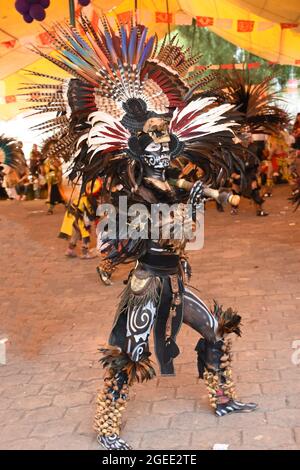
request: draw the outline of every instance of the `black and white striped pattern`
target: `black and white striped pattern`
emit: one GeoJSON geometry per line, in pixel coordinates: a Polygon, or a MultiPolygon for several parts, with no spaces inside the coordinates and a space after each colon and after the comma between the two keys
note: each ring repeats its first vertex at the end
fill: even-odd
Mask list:
{"type": "Polygon", "coordinates": [[[99,444],[106,450],[131,450],[132,448],[122,439],[116,434],[114,434],[110,436],[101,436],[99,435],[97,439],[99,444]]]}
{"type": "Polygon", "coordinates": [[[206,339],[213,342],[217,340],[216,336],[216,332],[218,328],[218,322],[209,309],[205,303],[193,292],[186,288],[185,287],[184,298],[184,307],[183,322],[188,325],[194,329],[199,333],[206,339]]]}
{"type": "Polygon", "coordinates": [[[257,408],[257,404],[253,403],[243,403],[235,400],[231,400],[227,403],[223,404],[218,404],[215,413],[217,416],[221,417],[231,413],[242,413],[251,412],[255,410],[257,408]]]}

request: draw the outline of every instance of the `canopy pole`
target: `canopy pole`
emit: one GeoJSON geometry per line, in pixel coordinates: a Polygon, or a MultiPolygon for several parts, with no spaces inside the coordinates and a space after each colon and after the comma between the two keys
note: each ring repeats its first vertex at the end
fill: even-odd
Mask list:
{"type": "Polygon", "coordinates": [[[170,15],[169,6],[169,2],[170,1],[166,0],[166,7],[168,18],[168,36],[170,41],[170,36],[171,32],[170,27],[170,19],[169,21],[170,15]]]}
{"type": "Polygon", "coordinates": [[[138,0],[134,0],[134,14],[135,22],[138,23],[137,11],[138,7],[138,0]]]}
{"type": "Polygon", "coordinates": [[[195,41],[196,29],[196,20],[194,17],[192,20],[193,31],[192,40],[191,51],[191,55],[193,55],[195,41]]]}
{"type": "Polygon", "coordinates": [[[75,21],[75,7],[74,0],[69,0],[69,10],[70,24],[74,27],[76,26],[75,21]]]}

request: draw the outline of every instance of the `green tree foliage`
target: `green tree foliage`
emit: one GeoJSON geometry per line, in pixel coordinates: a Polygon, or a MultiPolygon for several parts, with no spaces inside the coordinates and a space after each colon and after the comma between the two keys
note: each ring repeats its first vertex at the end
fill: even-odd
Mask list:
{"type": "Polygon", "coordinates": [[[296,67],[284,65],[271,64],[267,61],[245,50],[238,47],[205,28],[196,26],[195,22],[190,26],[179,26],[172,32],[172,36],[177,33],[180,43],[187,48],[190,47],[194,54],[203,53],[199,63],[204,65],[237,63],[250,62],[258,62],[262,65],[255,70],[255,76],[258,81],[270,75],[276,77],[281,87],[285,86],[292,72],[295,78],[300,78],[300,67],[296,67]]]}

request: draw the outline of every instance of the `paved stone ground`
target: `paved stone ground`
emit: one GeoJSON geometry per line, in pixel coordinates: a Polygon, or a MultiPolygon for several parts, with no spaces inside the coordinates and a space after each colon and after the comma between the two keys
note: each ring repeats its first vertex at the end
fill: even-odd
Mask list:
{"type": "MultiPolygon", "coordinates": [[[[276,188],[274,197],[265,204],[272,214],[267,218],[257,218],[249,201],[243,201],[240,216],[217,213],[211,204],[206,213],[206,242],[202,252],[192,252],[193,283],[201,292],[202,299],[210,303],[214,297],[225,305],[237,307],[243,316],[243,337],[234,341],[235,375],[239,397],[259,402],[259,410],[249,415],[238,414],[216,419],[209,408],[204,385],[197,378],[194,347],[198,336],[184,325],[178,338],[181,354],[177,361],[177,376],[173,378],[158,378],[148,385],[135,386],[129,403],[123,435],[136,449],[211,449],[214,443],[227,443],[230,449],[300,449],[300,393],[299,366],[293,365],[291,357],[300,358],[293,346],[293,341],[300,340],[300,211],[294,214],[287,201],[289,187],[276,188]]],[[[114,286],[109,288],[100,285],[95,272],[96,260],[64,259],[65,242],[57,238],[64,208],[57,208],[53,216],[46,216],[44,203],[40,201],[22,202],[0,202],[0,290],[1,294],[0,339],[8,336],[7,365],[0,367],[0,449],[98,449],[92,427],[96,392],[101,386],[102,369],[98,363],[97,347],[106,341],[114,315],[114,310],[127,270],[123,267],[116,273],[114,286]]]]}

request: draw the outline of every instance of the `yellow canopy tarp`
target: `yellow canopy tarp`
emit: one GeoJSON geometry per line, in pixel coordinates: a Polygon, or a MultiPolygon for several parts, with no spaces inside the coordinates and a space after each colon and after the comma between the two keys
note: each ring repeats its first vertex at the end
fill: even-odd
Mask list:
{"type": "Polygon", "coordinates": [[[292,26],[300,22],[300,0],[288,0],[285,2],[281,0],[251,0],[247,1],[239,0],[207,0],[203,1],[191,0],[179,0],[184,10],[193,16],[204,16],[214,18],[214,25],[208,28],[225,39],[242,48],[258,56],[279,64],[300,65],[300,23],[297,28],[292,26]],[[248,25],[244,22],[253,21],[253,28],[252,32],[238,32],[238,21],[241,20],[240,29],[248,25]],[[232,21],[226,22],[226,18],[232,21]]]}
{"type": "MultiPolygon", "coordinates": [[[[137,0],[138,16],[139,20],[161,36],[168,31],[168,23],[157,23],[156,12],[164,13],[171,12],[171,29],[178,24],[191,24],[193,17],[203,17],[199,24],[210,24],[209,29],[234,44],[270,61],[282,64],[300,65],[300,27],[290,27],[300,22],[300,0],[263,0],[203,0],[137,0]],[[238,32],[238,20],[241,20],[240,27],[247,29],[248,21],[253,21],[253,27],[251,32],[238,32]]],[[[36,60],[36,56],[30,52],[23,46],[24,38],[37,35],[43,31],[40,23],[26,24],[14,8],[13,2],[7,2],[5,9],[5,15],[0,14],[0,119],[9,119],[19,112],[21,104],[17,102],[6,103],[3,98],[17,95],[20,83],[28,80],[21,69],[26,67],[45,73],[57,75],[63,75],[61,71],[44,60],[36,60]],[[12,40],[16,38],[18,46],[11,49],[3,46],[4,42],[12,40]]],[[[135,4],[134,0],[92,0],[91,5],[83,10],[89,15],[93,9],[99,14],[104,11],[111,17],[134,9],[135,4]]],[[[68,0],[51,0],[51,5],[47,11],[45,26],[50,27],[54,21],[60,21],[68,17],[68,0]]]]}

